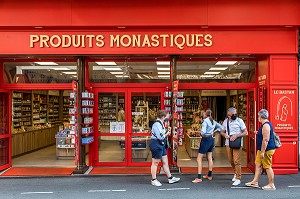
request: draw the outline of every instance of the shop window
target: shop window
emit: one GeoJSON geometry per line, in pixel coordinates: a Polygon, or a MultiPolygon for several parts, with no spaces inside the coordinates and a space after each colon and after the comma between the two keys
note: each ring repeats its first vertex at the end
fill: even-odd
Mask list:
{"type": "Polygon", "coordinates": [[[4,165],[9,163],[9,138],[4,138],[6,139],[0,139],[0,166],[4,165]]]}
{"type": "Polygon", "coordinates": [[[149,82],[153,83],[154,82],[170,82],[170,64],[168,61],[167,65],[159,65],[156,61],[150,60],[152,61],[138,61],[138,62],[126,60],[124,61],[94,61],[88,63],[89,71],[89,81],[92,83],[107,83],[130,82],[145,83],[149,82]]]}
{"type": "Polygon", "coordinates": [[[8,94],[6,93],[0,93],[0,135],[4,135],[9,133],[9,119],[8,102],[8,94]]]}
{"type": "Polygon", "coordinates": [[[77,79],[77,66],[76,62],[4,62],[4,83],[11,83],[15,84],[26,83],[71,83],[73,79],[77,79]]]}
{"type": "Polygon", "coordinates": [[[209,82],[232,83],[239,82],[244,83],[251,83],[255,82],[255,75],[256,61],[177,61],[177,79],[181,82],[209,82]]]}

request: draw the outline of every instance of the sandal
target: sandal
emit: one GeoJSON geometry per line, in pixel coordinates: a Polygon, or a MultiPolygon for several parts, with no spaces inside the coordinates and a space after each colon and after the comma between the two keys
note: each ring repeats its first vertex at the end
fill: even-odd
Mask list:
{"type": "Polygon", "coordinates": [[[212,180],[212,176],[204,175],[203,178],[205,179],[212,180]]]}
{"type": "Polygon", "coordinates": [[[248,187],[260,188],[259,187],[258,183],[255,183],[251,181],[252,182],[248,182],[244,184],[248,187]]]}
{"type": "Polygon", "coordinates": [[[194,183],[198,183],[202,182],[202,181],[201,177],[199,180],[199,178],[195,178],[192,182],[194,183]]]}
{"type": "Polygon", "coordinates": [[[263,186],[262,189],[263,190],[276,190],[276,187],[275,186],[265,185],[267,186],[263,186]]]}

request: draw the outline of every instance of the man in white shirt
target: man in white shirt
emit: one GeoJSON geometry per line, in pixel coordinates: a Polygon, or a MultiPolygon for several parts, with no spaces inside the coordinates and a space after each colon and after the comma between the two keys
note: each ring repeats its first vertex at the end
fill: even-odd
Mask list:
{"type": "Polygon", "coordinates": [[[234,176],[232,180],[233,182],[232,186],[238,186],[241,182],[241,155],[243,143],[243,138],[241,140],[241,147],[237,149],[231,148],[229,146],[229,141],[233,141],[238,138],[241,137],[247,136],[248,132],[244,122],[242,119],[237,117],[237,111],[234,107],[230,107],[227,112],[227,119],[225,119],[222,125],[221,135],[225,137],[226,139],[225,144],[229,161],[234,171],[234,176]],[[229,131],[228,133],[228,129],[229,127],[229,131]]]}

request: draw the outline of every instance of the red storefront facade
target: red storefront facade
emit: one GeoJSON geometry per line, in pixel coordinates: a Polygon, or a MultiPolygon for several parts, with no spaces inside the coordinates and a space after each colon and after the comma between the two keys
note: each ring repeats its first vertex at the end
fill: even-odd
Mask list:
{"type": "MultiPolygon", "coordinates": [[[[253,91],[254,95],[256,112],[265,106],[270,112],[270,120],[274,125],[276,132],[280,135],[283,146],[277,150],[273,163],[276,173],[298,173],[299,164],[298,103],[298,63],[297,59],[298,49],[298,30],[300,23],[299,4],[296,0],[283,3],[265,2],[255,1],[250,5],[236,0],[225,4],[221,1],[193,1],[186,4],[176,1],[166,1],[150,6],[145,2],[129,2],[117,1],[109,3],[88,1],[82,2],[74,0],[69,1],[41,2],[33,8],[34,1],[13,3],[9,1],[3,2],[0,11],[1,22],[0,41],[0,62],[2,66],[4,61],[18,59],[29,59],[33,60],[39,57],[64,56],[119,55],[254,55],[257,63],[257,73],[255,83],[209,83],[179,83],[179,89],[217,89],[221,86],[228,89],[238,88],[253,91]],[[17,10],[18,5],[23,9],[17,10]],[[287,109],[289,114],[284,114],[287,109]]],[[[162,84],[152,83],[93,83],[88,81],[89,72],[86,67],[86,88],[90,88],[94,93],[111,91],[129,93],[124,96],[130,101],[131,93],[146,90],[163,94],[165,87],[171,87],[171,82],[162,84]]],[[[45,84],[12,84],[1,81],[0,90],[3,96],[11,103],[10,91],[21,89],[53,89],[53,85],[45,84]]],[[[147,166],[150,164],[129,162],[121,163],[105,163],[99,164],[97,151],[98,147],[96,142],[90,146],[89,159],[89,165],[96,166],[147,166]]],[[[11,166],[11,120],[5,122],[6,134],[0,135],[0,139],[8,139],[8,158],[0,169],[11,166]]],[[[55,89],[70,89],[72,84],[55,84],[55,89]]],[[[127,146],[131,146],[131,133],[125,135],[128,139],[127,146]]],[[[127,157],[131,160],[131,150],[127,150],[127,157]]],[[[131,118],[130,111],[126,111],[126,118],[131,118]]],[[[126,125],[126,132],[131,132],[130,125],[126,125]]],[[[254,139],[254,135],[250,132],[248,140],[254,139]]],[[[252,157],[248,153],[248,162],[253,162],[252,157]]],[[[248,147],[253,147],[254,143],[249,142],[248,147]]],[[[96,136],[103,136],[99,131],[96,136]]],[[[4,76],[2,69],[0,75],[4,76]]]]}

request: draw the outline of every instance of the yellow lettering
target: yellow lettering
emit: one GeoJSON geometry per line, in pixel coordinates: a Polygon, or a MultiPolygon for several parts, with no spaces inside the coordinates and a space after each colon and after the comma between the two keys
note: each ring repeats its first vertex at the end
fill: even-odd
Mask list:
{"type": "Polygon", "coordinates": [[[72,35],[72,46],[75,46],[73,47],[78,48],[80,45],[80,35],[72,35]]]}
{"type": "Polygon", "coordinates": [[[34,43],[38,42],[39,40],[39,36],[37,35],[30,35],[30,47],[33,48],[34,47],[34,43]]]}
{"type": "Polygon", "coordinates": [[[159,37],[158,35],[152,35],[151,38],[152,42],[151,43],[152,46],[157,47],[159,46],[159,39],[158,41],[159,37]]]}
{"type": "Polygon", "coordinates": [[[123,35],[121,38],[121,45],[125,47],[129,47],[131,44],[131,37],[128,35],[123,35]],[[126,42],[126,38],[128,40],[126,44],[124,41],[125,40],[126,42]]]}
{"type": "Polygon", "coordinates": [[[144,38],[142,45],[142,47],[146,47],[144,46],[148,45],[146,46],[151,47],[150,41],[149,40],[148,35],[145,35],[144,38]]]}
{"type": "Polygon", "coordinates": [[[68,35],[62,35],[62,47],[64,48],[72,46],[71,45],[71,37],[68,35]]]}
{"type": "Polygon", "coordinates": [[[101,47],[105,46],[104,45],[104,40],[103,42],[104,36],[102,35],[97,35],[96,38],[96,42],[97,40],[96,46],[101,47]]]}
{"type": "Polygon", "coordinates": [[[85,47],[85,35],[81,35],[81,39],[82,43],[81,42],[81,47],[85,47]]]}
{"type": "Polygon", "coordinates": [[[194,46],[194,42],[195,38],[194,39],[194,34],[189,35],[191,34],[187,34],[186,37],[186,43],[188,47],[190,47],[194,46]]]}
{"type": "Polygon", "coordinates": [[[170,34],[170,47],[173,47],[174,45],[174,35],[172,34],[170,34]]]}
{"type": "Polygon", "coordinates": [[[89,44],[89,47],[93,47],[93,38],[95,38],[95,35],[87,35],[85,36],[89,39],[89,43],[88,41],[89,44]]]}
{"type": "Polygon", "coordinates": [[[110,47],[114,47],[114,43],[116,43],[116,47],[119,47],[120,45],[120,37],[121,36],[117,35],[116,36],[114,39],[114,35],[110,35],[110,47]]]}
{"type": "Polygon", "coordinates": [[[204,45],[202,44],[201,43],[200,37],[203,37],[203,34],[197,34],[195,35],[196,37],[196,45],[194,46],[200,47],[198,46],[202,47],[204,45]]]}
{"type": "Polygon", "coordinates": [[[133,42],[132,40],[132,46],[135,47],[135,46],[140,47],[141,45],[141,40],[140,42],[141,38],[141,35],[133,35],[133,40],[132,38],[133,42]]]}
{"type": "Polygon", "coordinates": [[[177,47],[182,50],[184,47],[183,47],[185,43],[185,37],[183,35],[179,34],[180,35],[176,35],[174,39],[174,42],[177,47]],[[179,38],[183,39],[182,40],[182,41],[180,44],[178,41],[179,38]]]}
{"type": "Polygon", "coordinates": [[[207,33],[204,37],[205,43],[204,41],[204,45],[208,47],[212,46],[212,35],[208,34],[207,33]]]}
{"type": "Polygon", "coordinates": [[[40,47],[43,48],[44,46],[44,45],[49,48],[49,46],[47,42],[49,41],[49,36],[47,35],[40,35],[40,47]]]}
{"type": "Polygon", "coordinates": [[[168,38],[170,36],[166,34],[162,35],[159,36],[163,38],[163,47],[166,47],[166,38],[168,38]]]}
{"type": "Polygon", "coordinates": [[[61,40],[60,36],[56,35],[52,35],[54,36],[51,36],[50,41],[51,46],[55,47],[56,48],[60,46],[61,44],[61,40]],[[54,40],[57,39],[57,43],[55,45],[54,40]]]}

